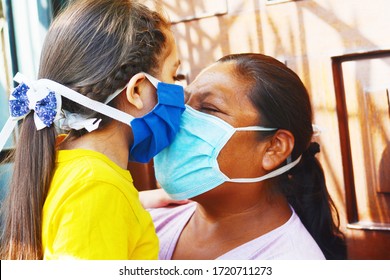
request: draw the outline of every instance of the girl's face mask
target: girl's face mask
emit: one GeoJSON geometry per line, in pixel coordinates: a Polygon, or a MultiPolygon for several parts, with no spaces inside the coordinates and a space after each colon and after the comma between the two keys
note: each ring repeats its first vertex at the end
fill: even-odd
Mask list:
{"type": "Polygon", "coordinates": [[[184,113],[183,113],[180,125],[180,129],[171,145],[160,152],[154,159],[156,178],[166,192],[174,199],[179,200],[192,198],[208,191],[226,182],[246,183],[259,182],[279,175],[294,167],[299,162],[300,157],[294,161],[261,177],[253,178],[229,178],[220,170],[217,159],[219,153],[235,132],[246,131],[270,131],[277,130],[277,128],[268,128],[257,126],[243,127],[235,128],[221,119],[214,116],[197,111],[187,105],[184,113]]]}
{"type": "Polygon", "coordinates": [[[184,94],[183,87],[179,85],[164,83],[147,74],[145,75],[156,88],[158,101],[154,108],[147,114],[139,118],[133,119],[130,124],[132,128],[134,139],[133,143],[130,147],[129,160],[144,163],[148,162],[162,150],[170,144],[173,140],[180,127],[180,119],[182,114],[185,109],[184,104],[184,94]]]}

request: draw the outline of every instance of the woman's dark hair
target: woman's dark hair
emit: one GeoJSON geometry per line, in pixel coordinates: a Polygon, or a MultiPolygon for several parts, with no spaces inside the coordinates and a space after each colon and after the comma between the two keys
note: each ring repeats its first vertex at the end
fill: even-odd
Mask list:
{"type": "MultiPolygon", "coordinates": [[[[130,0],[77,0],[70,3],[55,19],[47,33],[42,51],[38,76],[56,81],[85,95],[94,100],[105,101],[109,95],[126,84],[132,76],[141,71],[156,74],[159,70],[159,61],[169,54],[167,33],[171,25],[165,18],[136,1],[130,0]]],[[[1,246],[0,255],[1,259],[43,259],[41,231],[43,206],[50,186],[55,164],[56,131],[54,126],[37,131],[32,112],[23,120],[14,156],[14,167],[7,197],[3,203],[1,212],[2,224],[1,246]]],[[[62,108],[68,111],[102,119],[102,125],[107,124],[109,119],[66,99],[62,99],[62,108]]],[[[73,137],[79,136],[85,132],[73,133],[73,137]]]]}
{"type": "Polygon", "coordinates": [[[302,154],[302,158],[297,166],[292,169],[288,175],[281,176],[279,188],[285,195],[307,229],[320,247],[327,259],[346,259],[346,249],[344,237],[339,228],[339,219],[338,212],[327,190],[324,173],[319,161],[314,157],[319,150],[319,145],[311,141],[313,133],[312,122],[312,111],[308,93],[304,85],[298,76],[284,64],[273,58],[264,54],[237,54],[225,56],[219,60],[220,63],[233,62],[235,74],[249,84],[249,98],[259,112],[262,126],[275,127],[290,131],[293,135],[295,140],[294,148],[291,155],[292,162],[302,154]]]}

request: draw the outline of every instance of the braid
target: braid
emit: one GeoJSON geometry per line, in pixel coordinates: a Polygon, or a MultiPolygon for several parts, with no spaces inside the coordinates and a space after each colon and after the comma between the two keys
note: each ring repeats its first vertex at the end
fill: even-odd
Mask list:
{"type": "Polygon", "coordinates": [[[337,209],[327,190],[325,182],[325,176],[320,163],[314,155],[320,151],[319,143],[312,142],[306,151],[302,154],[302,158],[299,164],[291,170],[288,176],[289,180],[285,187],[284,191],[290,204],[291,204],[305,226],[320,247],[327,259],[346,259],[346,250],[344,242],[344,237],[339,228],[339,217],[337,209]]]}
{"type": "MultiPolygon", "coordinates": [[[[118,69],[113,71],[107,78],[96,83],[89,85],[74,87],[72,89],[92,99],[102,102],[104,102],[108,96],[118,89],[125,86],[131,76],[132,76],[136,73],[141,71],[140,66],[136,67],[134,62],[127,62],[118,67],[118,69]]],[[[89,110],[84,107],[80,105],[80,110],[89,110]]]]}

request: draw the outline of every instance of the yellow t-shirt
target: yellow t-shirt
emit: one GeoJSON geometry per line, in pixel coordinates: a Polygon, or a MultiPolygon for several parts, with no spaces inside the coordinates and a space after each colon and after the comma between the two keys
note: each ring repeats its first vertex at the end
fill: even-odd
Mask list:
{"type": "Polygon", "coordinates": [[[42,236],[44,255],[44,259],[92,259],[96,260],[109,259],[123,260],[128,259],[158,259],[158,239],[149,213],[145,211],[140,202],[129,171],[121,168],[114,163],[103,154],[89,150],[77,149],[75,150],[61,150],[57,152],[56,167],[48,195],[43,208],[43,215],[42,236]]]}

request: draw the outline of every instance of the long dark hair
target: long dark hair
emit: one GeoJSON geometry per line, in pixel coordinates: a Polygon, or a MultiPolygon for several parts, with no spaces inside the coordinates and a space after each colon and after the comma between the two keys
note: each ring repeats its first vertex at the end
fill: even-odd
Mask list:
{"type": "MultiPolygon", "coordinates": [[[[39,78],[46,78],[56,81],[98,101],[103,101],[117,89],[123,87],[134,74],[143,71],[155,74],[159,69],[159,60],[169,53],[166,34],[170,27],[168,21],[159,14],[133,0],[81,0],[71,2],[68,7],[57,16],[47,33],[41,55],[39,78]]],[[[37,131],[33,118],[33,113],[29,113],[23,121],[17,146],[15,150],[13,172],[8,194],[2,206],[2,213],[1,259],[43,259],[41,231],[43,207],[50,185],[55,165],[55,152],[56,130],[54,126],[37,131]]],[[[102,125],[111,120],[64,98],[61,107],[68,111],[102,119],[102,125]]],[[[78,133],[73,133],[73,137],[78,137],[86,131],[78,133]]]]}
{"type": "MultiPolygon", "coordinates": [[[[226,56],[220,59],[219,62],[234,62],[235,71],[241,78],[250,84],[249,96],[252,103],[258,110],[262,121],[260,125],[285,129],[291,132],[295,138],[294,147],[291,156],[292,161],[302,155],[300,163],[287,174],[281,175],[278,188],[283,192],[307,229],[320,247],[327,259],[346,259],[346,249],[344,237],[339,228],[339,219],[338,212],[327,190],[324,173],[320,163],[315,157],[320,148],[318,144],[311,141],[313,133],[312,122],[312,110],[308,93],[304,85],[298,76],[284,64],[273,58],[262,54],[236,54],[226,56]]],[[[268,132],[261,135],[269,134],[273,132],[268,132]]]]}

